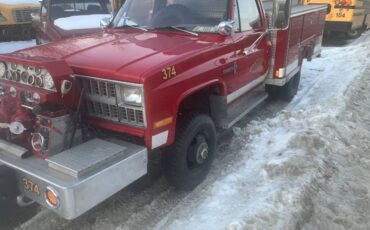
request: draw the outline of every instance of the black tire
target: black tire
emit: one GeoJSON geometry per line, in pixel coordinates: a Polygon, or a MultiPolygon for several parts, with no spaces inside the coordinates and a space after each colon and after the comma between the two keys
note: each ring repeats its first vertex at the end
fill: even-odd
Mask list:
{"type": "Polygon", "coordinates": [[[346,33],[348,34],[346,34],[348,38],[353,39],[360,37],[363,31],[360,29],[355,29],[357,30],[353,30],[349,32],[346,33]]]}
{"type": "Polygon", "coordinates": [[[168,148],[163,157],[164,174],[169,183],[178,189],[183,190],[192,190],[206,178],[213,160],[216,149],[216,131],[215,126],[211,118],[207,115],[201,114],[197,114],[186,117],[180,121],[180,123],[177,129],[175,142],[172,146],[168,148]]]}
{"type": "Polygon", "coordinates": [[[277,86],[266,85],[266,90],[268,93],[270,98],[276,99],[280,99],[286,101],[291,101],[297,93],[300,81],[300,71],[290,79],[289,82],[282,86],[281,87],[277,86]]]}

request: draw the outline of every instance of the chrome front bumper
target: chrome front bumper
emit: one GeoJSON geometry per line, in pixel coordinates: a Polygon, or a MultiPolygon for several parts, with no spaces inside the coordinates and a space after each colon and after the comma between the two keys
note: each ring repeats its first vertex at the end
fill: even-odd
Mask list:
{"type": "Polygon", "coordinates": [[[57,213],[65,219],[73,219],[79,216],[122,189],[147,173],[147,150],[145,147],[132,144],[127,142],[115,140],[107,141],[96,139],[99,142],[87,142],[81,145],[56,155],[57,158],[50,157],[47,161],[33,156],[25,159],[21,159],[4,151],[0,151],[0,164],[3,163],[16,171],[20,190],[25,196],[50,209],[57,213]],[[52,188],[58,195],[60,205],[54,209],[47,204],[45,197],[46,188],[52,188]],[[110,153],[104,151],[117,149],[117,145],[123,147],[120,151],[111,158],[103,157],[110,153]],[[100,150],[92,152],[91,148],[91,144],[100,145],[100,150]],[[36,185],[38,188],[38,193],[26,189],[36,185]],[[31,186],[25,186],[24,181],[34,184],[31,186]],[[101,151],[101,155],[95,155],[101,151]],[[94,155],[96,157],[86,157],[94,155]],[[86,151],[82,151],[86,147],[86,151]]]}

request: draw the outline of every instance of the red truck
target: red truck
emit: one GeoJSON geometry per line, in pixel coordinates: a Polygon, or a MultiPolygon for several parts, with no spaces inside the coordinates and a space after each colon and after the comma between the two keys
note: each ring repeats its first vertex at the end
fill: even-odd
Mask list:
{"type": "Polygon", "coordinates": [[[1,129],[0,150],[0,161],[16,172],[21,193],[18,198],[19,204],[24,205],[34,201],[51,209],[66,219],[76,218],[120,190],[148,173],[148,165],[152,155],[161,154],[165,176],[171,184],[180,189],[191,190],[203,181],[209,171],[216,149],[217,130],[229,128],[269,96],[290,101],[297,92],[303,60],[319,55],[327,7],[316,5],[291,7],[291,1],[265,2],[250,0],[128,0],[101,34],[69,39],[0,56],[0,125],[1,129]]]}

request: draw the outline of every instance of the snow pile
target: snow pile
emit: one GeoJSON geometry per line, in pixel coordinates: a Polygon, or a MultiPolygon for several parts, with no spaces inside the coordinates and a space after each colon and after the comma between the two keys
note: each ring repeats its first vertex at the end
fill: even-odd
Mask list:
{"type": "Polygon", "coordinates": [[[64,30],[89,29],[98,28],[100,27],[100,21],[104,18],[110,17],[110,15],[108,14],[95,14],[93,15],[84,15],[74,16],[56,19],[54,22],[55,25],[64,30]]]}
{"type": "Polygon", "coordinates": [[[0,54],[9,53],[22,49],[28,48],[36,45],[36,44],[35,40],[31,40],[29,41],[22,41],[4,42],[0,43],[0,54]]]}
{"type": "MultiPolygon", "coordinates": [[[[370,53],[370,40],[361,44],[347,47],[326,49],[321,58],[304,65],[302,85],[310,85],[299,92],[296,99],[274,118],[262,121],[254,121],[244,128],[235,128],[236,137],[233,144],[239,146],[244,143],[238,157],[238,163],[231,165],[225,177],[221,178],[204,191],[193,191],[197,193],[204,193],[205,198],[197,203],[184,201],[156,226],[157,229],[295,229],[303,227],[314,229],[358,228],[367,226],[368,220],[364,220],[370,215],[370,200],[368,194],[370,184],[350,186],[354,184],[349,177],[360,174],[364,177],[363,182],[370,178],[370,156],[366,155],[359,157],[358,152],[366,153],[370,146],[370,130],[362,127],[364,121],[356,117],[354,111],[347,111],[349,105],[353,105],[354,98],[358,102],[357,108],[365,114],[369,111],[370,102],[368,89],[370,88],[369,75],[364,73],[370,53]],[[341,193],[330,199],[323,188],[332,178],[337,178],[342,189],[351,199],[340,204],[342,200],[341,193]],[[348,85],[356,78],[363,75],[366,77],[360,82],[367,96],[352,96],[360,94],[354,89],[347,93],[348,85]],[[358,210],[358,218],[366,218],[357,225],[345,214],[340,215],[344,208],[350,215],[358,210]],[[344,179],[337,176],[349,164],[354,166],[344,179]],[[328,206],[332,208],[330,215],[324,215],[328,211],[327,200],[333,201],[328,206]],[[355,195],[349,193],[351,189],[355,191],[355,195]],[[335,219],[335,214],[340,216],[335,219]],[[192,205],[181,205],[189,203],[192,205]]],[[[368,125],[370,120],[367,114],[367,121],[368,125]]],[[[125,229],[124,225],[117,229],[125,229]]]]}
{"type": "Polygon", "coordinates": [[[40,4],[39,1],[40,0],[0,0],[0,5],[1,3],[6,4],[12,5],[15,4],[40,4]]]}

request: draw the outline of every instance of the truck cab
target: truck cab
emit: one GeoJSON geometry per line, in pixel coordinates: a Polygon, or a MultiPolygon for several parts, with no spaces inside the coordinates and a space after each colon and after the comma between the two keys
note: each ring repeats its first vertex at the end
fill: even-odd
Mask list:
{"type": "Polygon", "coordinates": [[[98,32],[100,28],[100,22],[102,18],[109,17],[111,8],[109,0],[87,0],[89,1],[81,0],[43,0],[39,9],[39,13],[33,14],[33,26],[36,32],[36,40],[37,44],[42,44],[60,40],[65,38],[79,36],[91,33],[98,32]]]}
{"type": "Polygon", "coordinates": [[[210,169],[217,147],[217,132],[231,127],[244,116],[268,97],[291,100],[297,92],[300,80],[300,71],[304,60],[310,60],[320,53],[326,6],[292,6],[290,1],[277,1],[267,5],[257,0],[127,0],[103,32],[64,40],[0,56],[0,124],[2,137],[0,141],[0,161],[17,172],[21,202],[25,196],[47,207],[68,219],[76,218],[147,173],[151,157],[160,154],[165,175],[171,185],[183,190],[192,190],[205,179],[210,169]]]}

